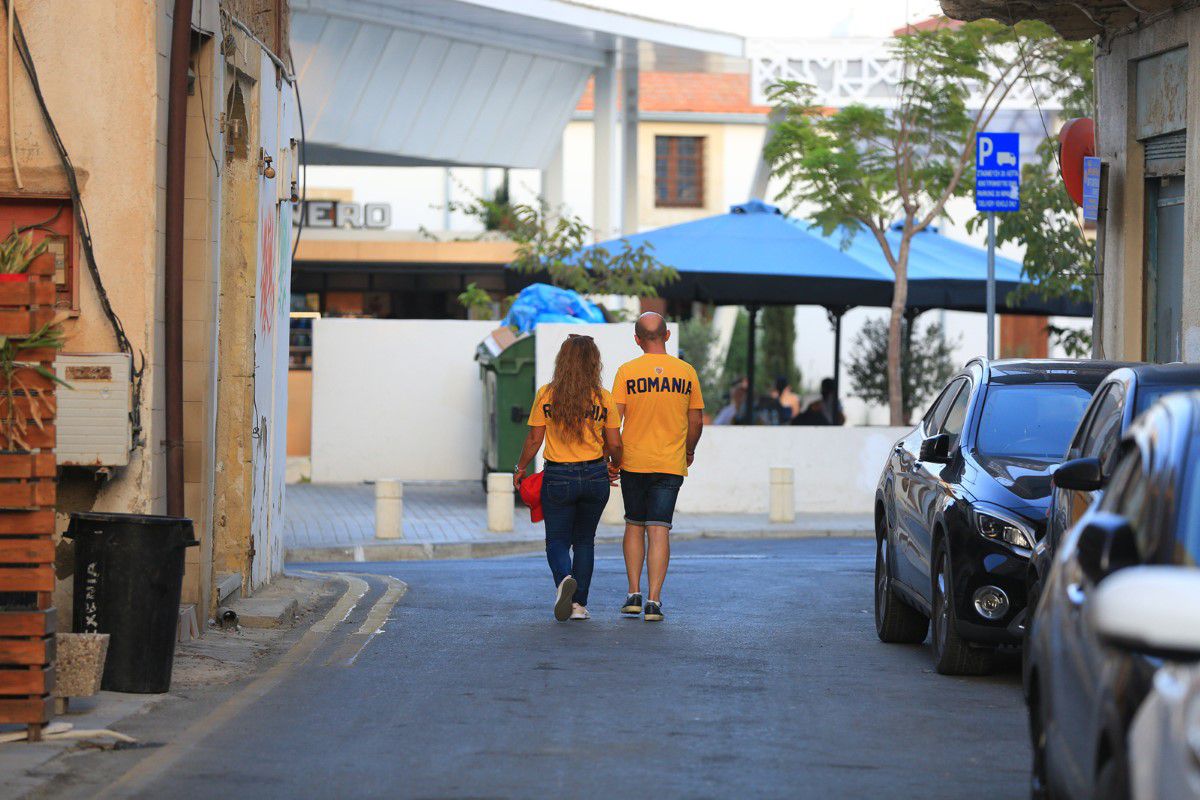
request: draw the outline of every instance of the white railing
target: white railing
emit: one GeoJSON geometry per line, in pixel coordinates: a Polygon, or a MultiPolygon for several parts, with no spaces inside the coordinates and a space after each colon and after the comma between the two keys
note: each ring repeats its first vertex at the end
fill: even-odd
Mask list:
{"type": "MultiPolygon", "coordinates": [[[[768,104],[766,88],[778,80],[792,80],[807,83],[815,87],[817,104],[837,108],[856,103],[885,107],[895,106],[898,85],[902,77],[902,63],[892,55],[892,38],[830,38],[826,39],[753,39],[747,41],[747,51],[752,67],[752,95],[754,104],[768,104]]],[[[1003,105],[1010,110],[1036,109],[1035,97],[1027,82],[1020,82],[1013,89],[1003,105]]],[[[1044,111],[1057,111],[1061,104],[1046,91],[1038,90],[1038,98],[1044,111]]],[[[977,108],[983,97],[977,93],[969,105],[977,108]]]]}

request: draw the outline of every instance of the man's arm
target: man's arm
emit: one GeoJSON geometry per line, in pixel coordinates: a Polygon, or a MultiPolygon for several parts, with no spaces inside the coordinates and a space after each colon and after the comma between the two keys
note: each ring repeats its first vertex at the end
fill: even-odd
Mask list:
{"type": "Polygon", "coordinates": [[[688,429],[686,443],[686,457],[687,465],[690,467],[694,459],[695,451],[697,445],[701,437],[704,425],[703,418],[703,408],[688,410],[688,429]]]}
{"type": "Polygon", "coordinates": [[[545,426],[535,426],[531,425],[524,443],[521,454],[516,465],[513,477],[514,487],[519,488],[520,483],[526,477],[526,468],[541,447],[545,437],[546,430],[545,426]]]}

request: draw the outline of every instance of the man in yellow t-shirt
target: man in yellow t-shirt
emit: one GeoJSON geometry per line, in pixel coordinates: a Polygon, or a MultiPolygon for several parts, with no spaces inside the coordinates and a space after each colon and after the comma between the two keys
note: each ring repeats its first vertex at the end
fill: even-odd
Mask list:
{"type": "Polygon", "coordinates": [[[619,367],[611,395],[624,420],[621,482],[626,524],[623,546],[630,589],[621,613],[632,615],[643,614],[646,621],[662,621],[661,592],[669,561],[669,538],[676,500],[702,432],[704,403],[698,376],[691,365],[665,352],[670,333],[665,319],[655,312],[641,314],[635,326],[635,341],[645,354],[619,367]],[[649,590],[645,604],[639,591],[643,562],[647,571],[649,590]]]}

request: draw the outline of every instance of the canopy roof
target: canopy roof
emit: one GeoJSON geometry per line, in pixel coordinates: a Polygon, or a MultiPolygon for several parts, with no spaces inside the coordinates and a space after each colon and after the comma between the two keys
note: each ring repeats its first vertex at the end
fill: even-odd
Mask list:
{"type": "MultiPolygon", "coordinates": [[[[892,298],[893,274],[875,238],[864,229],[848,239],[846,229],[838,229],[828,236],[809,222],[790,219],[776,207],[757,200],[731,207],[728,213],[652,230],[595,245],[616,252],[626,240],[633,246],[649,244],[656,259],[679,270],[680,280],[659,289],[661,297],[733,305],[760,305],[889,306],[892,298]]],[[[931,227],[913,237],[909,259],[909,308],[981,311],[986,310],[987,257],[983,249],[947,238],[931,227]]],[[[997,310],[1001,312],[1089,316],[1091,307],[1058,299],[1045,300],[1035,295],[1010,303],[1010,294],[1024,283],[1020,263],[997,255],[995,261],[997,310]]],[[[901,232],[898,224],[885,234],[894,249],[898,249],[901,232]]]]}
{"type": "Polygon", "coordinates": [[[631,43],[647,42],[681,51],[741,58],[744,54],[743,37],[556,0],[291,0],[291,40],[307,129],[306,157],[309,164],[393,165],[471,165],[544,168],[560,143],[564,128],[593,70],[611,63],[613,52],[631,43]]]}

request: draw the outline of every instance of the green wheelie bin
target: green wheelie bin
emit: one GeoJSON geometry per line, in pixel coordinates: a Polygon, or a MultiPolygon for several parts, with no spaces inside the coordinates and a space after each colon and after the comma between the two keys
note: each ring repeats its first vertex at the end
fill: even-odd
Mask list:
{"type": "Polygon", "coordinates": [[[481,343],[476,352],[483,389],[483,422],[484,442],[482,452],[482,477],[485,483],[488,472],[510,472],[518,459],[526,433],[528,415],[535,396],[535,336],[531,334],[519,338],[497,352],[494,340],[481,343]]]}

